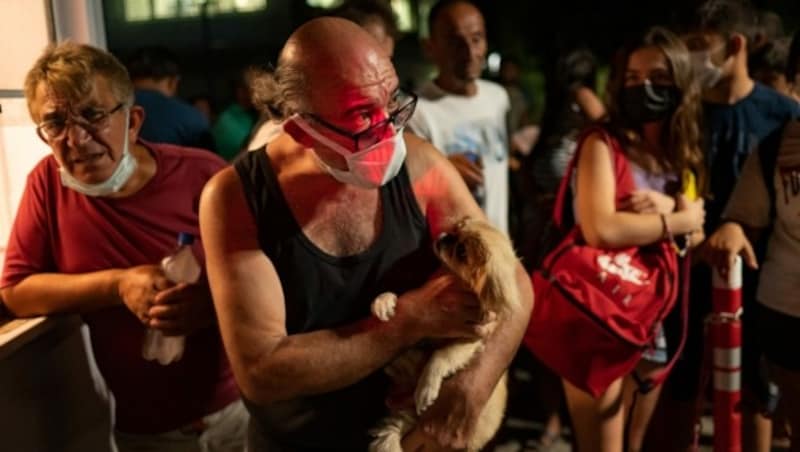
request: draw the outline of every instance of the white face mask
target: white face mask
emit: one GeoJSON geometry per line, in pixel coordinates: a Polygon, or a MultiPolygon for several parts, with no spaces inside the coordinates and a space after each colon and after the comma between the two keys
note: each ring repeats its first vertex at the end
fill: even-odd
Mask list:
{"type": "Polygon", "coordinates": [[[714,87],[723,76],[723,70],[719,67],[713,64],[711,60],[711,51],[707,50],[699,51],[690,52],[690,62],[695,75],[702,89],[708,89],[714,87]]]}
{"type": "MultiPolygon", "coordinates": [[[[123,151],[119,163],[110,177],[105,181],[95,184],[87,184],[80,181],[70,174],[67,170],[62,167],[58,168],[62,185],[88,196],[96,197],[101,196],[106,196],[117,192],[125,185],[135,172],[137,167],[137,161],[129,151],[129,142],[127,132],[123,144],[123,151]]],[[[126,108],[125,130],[127,131],[129,124],[129,109],[126,108]]]]}
{"type": "Polygon", "coordinates": [[[346,161],[348,170],[340,170],[332,167],[324,162],[315,152],[315,156],[320,167],[340,182],[370,189],[379,187],[385,184],[397,175],[401,168],[407,154],[405,142],[403,138],[402,129],[396,131],[395,135],[357,152],[352,152],[321,134],[312,127],[299,115],[295,115],[287,120],[292,121],[316,141],[320,144],[342,156],[346,161]]]}

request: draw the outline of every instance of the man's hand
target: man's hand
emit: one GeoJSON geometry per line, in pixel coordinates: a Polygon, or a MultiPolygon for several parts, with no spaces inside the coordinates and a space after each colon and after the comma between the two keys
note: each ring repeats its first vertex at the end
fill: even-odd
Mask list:
{"type": "Polygon", "coordinates": [[[455,449],[450,448],[439,445],[435,439],[432,436],[425,433],[418,426],[404,436],[401,442],[403,452],[453,452],[455,449]]]}
{"type": "Polygon", "coordinates": [[[449,274],[438,274],[421,287],[403,294],[398,301],[395,316],[388,322],[396,322],[404,336],[411,338],[411,344],[426,338],[456,338],[477,339],[487,336],[492,331],[497,316],[493,313],[485,314],[481,309],[475,293],[465,285],[449,274]]]}
{"type": "Polygon", "coordinates": [[[405,437],[403,442],[404,450],[444,451],[465,449],[468,445],[468,441],[472,438],[480,416],[487,402],[489,394],[485,394],[468,381],[465,374],[461,372],[448,379],[442,387],[439,396],[432,406],[424,412],[417,427],[405,437]]]}
{"type": "Polygon", "coordinates": [[[704,243],[703,252],[705,259],[710,265],[719,269],[721,276],[725,277],[732,266],[737,255],[742,255],[745,264],[754,269],[758,268],[758,264],[753,249],[742,228],[739,224],[731,222],[726,222],[715,231],[704,243]]]}
{"type": "Polygon", "coordinates": [[[487,396],[482,396],[474,386],[455,375],[447,383],[442,386],[440,393],[434,404],[425,411],[420,419],[420,423],[425,433],[434,437],[440,445],[455,449],[465,449],[472,437],[479,418],[487,401],[487,396]]]}
{"type": "Polygon", "coordinates": [[[158,293],[168,288],[173,285],[165,276],[160,266],[156,265],[140,265],[142,266],[131,267],[123,272],[117,284],[117,291],[120,299],[131,312],[143,323],[147,325],[150,319],[149,310],[153,304],[158,293]]]}
{"type": "Polygon", "coordinates": [[[149,322],[148,327],[161,330],[167,336],[187,335],[199,329],[209,326],[214,322],[215,316],[209,289],[207,283],[191,284],[182,283],[159,292],[155,297],[154,303],[148,311],[149,322]]]}
{"type": "Polygon", "coordinates": [[[623,210],[626,210],[638,213],[646,213],[667,214],[673,212],[676,206],[676,202],[674,198],[654,190],[635,190],[628,198],[623,201],[623,210]]]}
{"type": "Polygon", "coordinates": [[[454,154],[448,155],[448,159],[453,165],[461,176],[469,189],[472,190],[484,183],[482,165],[480,161],[474,162],[470,159],[468,153],[458,153],[454,154]]]}

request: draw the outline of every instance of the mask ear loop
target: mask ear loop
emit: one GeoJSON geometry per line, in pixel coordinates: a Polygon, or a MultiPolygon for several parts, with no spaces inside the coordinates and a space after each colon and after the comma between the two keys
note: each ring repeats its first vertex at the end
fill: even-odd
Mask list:
{"type": "Polygon", "coordinates": [[[722,54],[722,58],[723,62],[728,59],[731,55],[730,49],[732,45],[733,36],[725,38],[724,42],[716,46],[705,51],[706,55],[706,63],[718,69],[720,66],[713,62],[713,56],[717,54],[722,54]]]}
{"type": "Polygon", "coordinates": [[[645,91],[648,97],[649,98],[657,102],[663,102],[667,100],[666,97],[659,96],[659,95],[653,88],[653,84],[649,79],[645,79],[644,84],[645,91]]]}

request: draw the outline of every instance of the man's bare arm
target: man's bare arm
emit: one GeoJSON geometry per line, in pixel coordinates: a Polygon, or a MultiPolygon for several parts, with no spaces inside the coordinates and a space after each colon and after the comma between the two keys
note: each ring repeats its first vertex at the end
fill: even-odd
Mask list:
{"type": "Polygon", "coordinates": [[[237,380],[245,396],[257,403],[265,404],[275,401],[332,391],[353,384],[381,367],[399,352],[434,331],[438,334],[464,335],[466,331],[474,332],[473,317],[418,308],[429,304],[420,301],[446,293],[454,281],[445,277],[431,282],[421,289],[402,295],[398,303],[396,321],[383,323],[371,318],[340,328],[290,335],[286,332],[284,297],[279,277],[275,268],[259,247],[257,230],[237,176],[232,168],[228,168],[213,178],[201,197],[200,220],[208,274],[223,340],[237,380]]]}
{"type": "Polygon", "coordinates": [[[15,285],[2,288],[2,297],[9,311],[17,317],[26,317],[62,313],[82,313],[106,307],[123,304],[117,289],[123,270],[105,270],[83,274],[42,273],[30,275],[15,285]]]}
{"type": "Polygon", "coordinates": [[[160,293],[172,286],[159,265],[141,265],[125,269],[115,269],[79,274],[43,273],[30,275],[15,285],[2,289],[2,296],[10,312],[16,316],[23,317],[63,313],[83,313],[105,308],[124,305],[145,324],[151,320],[149,310],[160,293]]]}
{"type": "MultiPolygon", "coordinates": [[[[500,320],[493,335],[486,339],[484,350],[472,364],[446,381],[436,403],[424,414],[422,425],[439,439],[440,443],[458,448],[465,447],[469,432],[493,390],[513,358],[526,330],[533,303],[533,293],[529,278],[521,264],[517,264],[516,277],[521,304],[500,320]]],[[[418,201],[426,213],[431,233],[437,236],[441,231],[449,229],[454,222],[465,216],[486,219],[456,171],[433,147],[412,137],[409,145],[417,150],[409,167],[418,201]]]]}

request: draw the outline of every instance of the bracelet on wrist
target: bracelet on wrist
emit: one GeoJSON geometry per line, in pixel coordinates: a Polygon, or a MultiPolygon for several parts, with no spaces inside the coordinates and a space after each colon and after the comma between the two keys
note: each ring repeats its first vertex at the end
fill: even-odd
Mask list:
{"type": "Polygon", "coordinates": [[[680,247],[675,239],[673,234],[670,228],[665,214],[660,214],[662,224],[663,232],[662,239],[669,241],[671,245],[674,250],[680,257],[684,257],[687,253],[691,245],[691,233],[685,234],[683,238],[684,238],[684,246],[680,247]]]}

